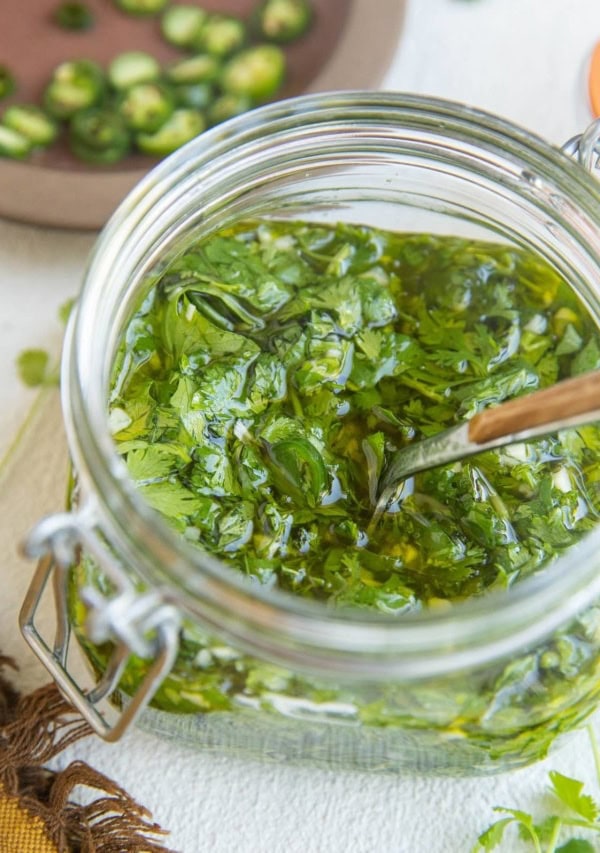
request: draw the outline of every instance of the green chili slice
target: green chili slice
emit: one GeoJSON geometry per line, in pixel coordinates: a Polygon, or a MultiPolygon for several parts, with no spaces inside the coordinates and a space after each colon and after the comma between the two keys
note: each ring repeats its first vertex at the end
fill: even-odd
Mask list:
{"type": "Polygon", "coordinates": [[[168,3],[168,0],[114,0],[115,5],[124,12],[131,15],[141,16],[157,14],[163,10],[168,3]]]}
{"type": "Polygon", "coordinates": [[[91,108],[84,111],[78,112],[71,121],[69,132],[69,141],[71,149],[77,157],[89,163],[102,164],[110,164],[118,162],[130,151],[130,135],[123,119],[120,115],[107,109],[99,108],[91,108]]]}
{"type": "Polygon", "coordinates": [[[159,62],[151,55],[142,51],[129,51],[120,54],[114,58],[108,67],[107,76],[112,87],[117,90],[122,91],[138,84],[158,81],[161,75],[161,68],[159,62]]]}
{"type": "Polygon", "coordinates": [[[213,86],[209,83],[194,83],[190,84],[185,84],[173,87],[173,93],[177,104],[181,106],[188,107],[199,110],[205,110],[212,104],[215,99],[215,91],[213,86]]]}
{"type": "Polygon", "coordinates": [[[79,111],[96,105],[101,99],[105,91],[105,83],[103,71],[96,63],[88,60],[64,62],[55,69],[53,76],[44,93],[44,106],[53,117],[61,119],[68,119],[79,111]]]}
{"type": "Polygon", "coordinates": [[[207,19],[207,13],[199,7],[190,5],[173,5],[164,12],[161,21],[161,28],[162,34],[166,41],[175,46],[183,48],[193,47],[197,42],[202,28],[207,19]]]}
{"type": "Polygon", "coordinates": [[[10,95],[16,90],[16,81],[14,76],[10,70],[6,66],[0,65],[0,99],[1,99],[10,95]]]}
{"type": "Polygon", "coordinates": [[[166,67],[165,72],[165,76],[169,82],[177,84],[185,84],[211,82],[216,79],[220,71],[220,63],[215,57],[208,54],[198,54],[198,55],[180,60],[173,63],[166,67]]]}
{"type": "Polygon", "coordinates": [[[195,110],[181,108],[175,110],[163,125],[155,133],[138,133],[135,139],[138,147],[142,152],[155,156],[162,156],[172,152],[201,133],[206,128],[206,123],[201,113],[195,110]]]}
{"type": "Polygon", "coordinates": [[[261,38],[278,43],[288,43],[301,37],[307,32],[311,24],[313,15],[311,4],[306,0],[265,0],[259,6],[252,19],[254,28],[261,38]]]}
{"type": "Polygon", "coordinates": [[[2,119],[3,124],[27,138],[33,145],[43,147],[50,145],[58,137],[58,124],[38,106],[31,104],[17,104],[7,108],[2,119]]]}
{"type": "Polygon", "coordinates": [[[220,79],[220,83],[224,92],[235,95],[248,97],[258,102],[263,101],[273,96],[282,85],[285,75],[285,57],[282,50],[274,45],[258,45],[244,50],[229,60],[224,67],[220,79]]]}
{"type": "Polygon", "coordinates": [[[93,14],[86,4],[77,0],[68,0],[59,5],[54,12],[53,17],[54,22],[60,27],[67,30],[76,31],[83,31],[91,29],[94,25],[95,21],[93,14]]]}
{"type": "Polygon", "coordinates": [[[27,157],[32,148],[31,140],[17,131],[13,129],[0,124],[0,157],[6,157],[16,159],[23,159],[27,157]]]}
{"type": "Polygon", "coordinates": [[[230,94],[225,94],[220,96],[208,107],[207,114],[207,119],[210,126],[213,126],[236,116],[244,113],[251,109],[253,105],[252,100],[245,96],[241,96],[230,94]]]}
{"type": "Polygon", "coordinates": [[[126,124],[131,130],[154,132],[162,126],[172,113],[174,109],[174,99],[172,93],[163,85],[155,83],[141,83],[130,88],[124,93],[119,103],[118,109],[126,124]]]}
{"type": "Polygon", "coordinates": [[[197,41],[194,46],[215,56],[222,57],[230,55],[241,48],[246,41],[247,35],[245,23],[237,18],[225,15],[211,15],[204,24],[199,32],[197,41]]]}

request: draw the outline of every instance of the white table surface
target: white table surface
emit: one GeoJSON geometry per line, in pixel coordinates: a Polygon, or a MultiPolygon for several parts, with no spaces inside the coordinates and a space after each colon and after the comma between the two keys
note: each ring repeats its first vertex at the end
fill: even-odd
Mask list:
{"type": "MultiPolygon", "coordinates": [[[[170,845],[181,853],[263,853],[330,853],[466,853],[493,817],[491,809],[496,803],[540,810],[549,767],[592,781],[593,765],[585,732],[575,737],[570,747],[533,768],[483,779],[445,780],[344,773],[257,763],[187,750],[135,731],[114,747],[92,738],[71,748],[58,764],[80,757],[112,776],[152,810],[157,820],[172,831],[170,845]]],[[[593,44],[600,38],[600,7],[597,0],[410,0],[406,24],[394,61],[385,80],[385,88],[431,94],[467,102],[509,118],[558,144],[584,128],[590,118],[585,101],[584,66],[593,44]]],[[[60,329],[56,316],[57,306],[76,292],[93,236],[49,230],[0,221],[0,456],[32,401],[32,393],[22,388],[14,374],[14,357],[25,346],[59,346],[60,329]]],[[[9,556],[0,569],[0,648],[18,657],[26,684],[38,683],[44,677],[17,634],[16,615],[24,578],[16,580],[9,556]]],[[[501,849],[508,851],[521,849],[514,840],[501,849]]],[[[16,542],[22,529],[10,532],[16,542]]],[[[370,0],[377,15],[377,0],[370,0]]]]}

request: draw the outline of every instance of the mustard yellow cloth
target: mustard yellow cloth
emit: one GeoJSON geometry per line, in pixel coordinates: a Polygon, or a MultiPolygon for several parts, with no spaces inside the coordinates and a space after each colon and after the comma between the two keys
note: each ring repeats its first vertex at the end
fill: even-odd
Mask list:
{"type": "Polygon", "coordinates": [[[52,843],[47,834],[42,820],[35,815],[31,815],[20,806],[15,798],[6,795],[3,789],[0,785],[0,853],[58,853],[57,847],[52,843]]]}

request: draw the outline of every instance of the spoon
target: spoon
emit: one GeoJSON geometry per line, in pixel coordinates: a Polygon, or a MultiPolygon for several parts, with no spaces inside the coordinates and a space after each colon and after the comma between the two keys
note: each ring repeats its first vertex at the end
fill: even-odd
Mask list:
{"type": "Polygon", "coordinates": [[[466,421],[432,436],[397,450],[381,476],[379,494],[374,516],[375,521],[389,504],[400,497],[404,481],[413,474],[472,456],[486,450],[542,436],[559,430],[600,420],[600,369],[569,380],[565,380],[547,388],[484,410],[466,421]]]}

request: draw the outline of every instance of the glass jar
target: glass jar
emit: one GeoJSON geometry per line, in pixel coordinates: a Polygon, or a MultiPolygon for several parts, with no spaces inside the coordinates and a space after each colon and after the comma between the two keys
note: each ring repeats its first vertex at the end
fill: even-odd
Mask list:
{"type": "Polygon", "coordinates": [[[146,708],[142,725],[201,746],[341,767],[445,773],[486,773],[521,766],[542,757],[558,736],[575,728],[597,705],[600,693],[600,527],[539,575],[475,601],[401,617],[361,611],[346,612],[255,585],[176,535],[140,498],[116,452],[107,423],[107,402],[112,363],[126,323],[167,262],[195,240],[240,219],[263,217],[355,222],[398,230],[486,237],[530,248],[548,261],[572,286],[600,327],[600,188],[589,174],[595,162],[596,126],[568,146],[581,162],[495,117],[452,103],[394,94],[354,93],[305,97],[263,108],[209,131],[156,167],[124,201],[101,235],[89,265],[79,303],[68,330],[62,370],[63,409],[77,483],[73,511],[43,520],[28,538],[29,553],[42,557],[22,612],[22,631],[61,687],[104,738],[116,739],[153,697],[158,709],[146,708]],[[92,689],[84,689],[69,667],[69,620],[100,680],[92,689]],[[36,609],[51,577],[56,600],[57,632],[53,643],[42,638],[35,624],[36,609]],[[216,679],[228,679],[231,696],[221,709],[203,713],[203,704],[216,679]],[[571,665],[557,674],[551,663],[568,648],[577,648],[571,665]],[[106,700],[120,685],[117,720],[106,700]]]}

